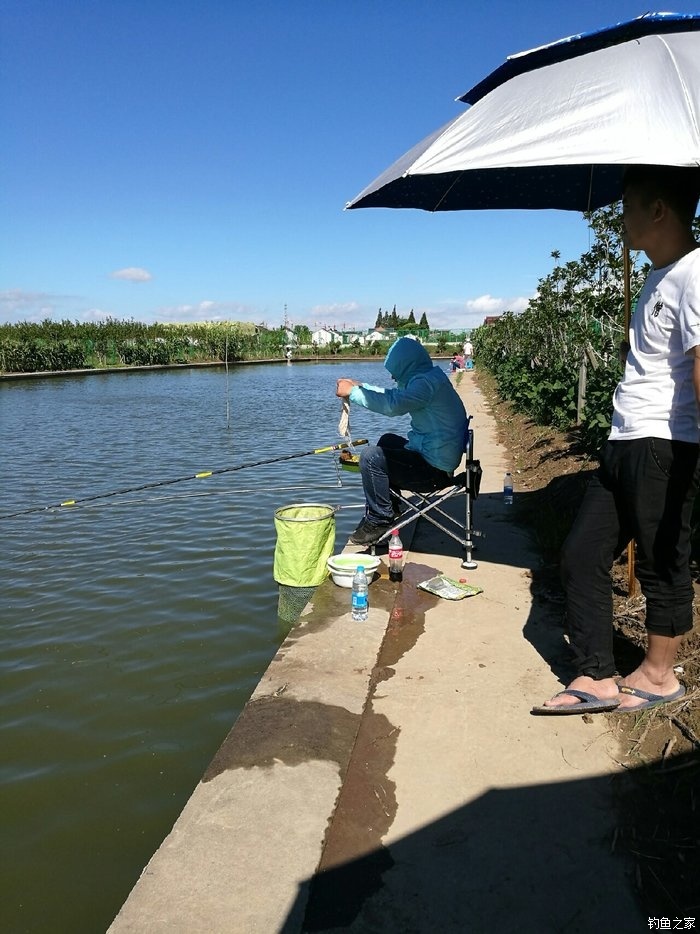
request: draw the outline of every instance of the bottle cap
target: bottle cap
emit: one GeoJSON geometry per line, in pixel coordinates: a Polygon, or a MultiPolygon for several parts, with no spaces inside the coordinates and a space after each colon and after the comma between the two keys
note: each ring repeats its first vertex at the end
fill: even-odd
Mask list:
{"type": "Polygon", "coordinates": [[[399,530],[395,529],[391,531],[392,536],[393,535],[398,535],[398,531],[399,530]]]}
{"type": "Polygon", "coordinates": [[[358,565],[357,568],[358,573],[360,571],[364,572],[365,569],[363,565],[358,565]]]}

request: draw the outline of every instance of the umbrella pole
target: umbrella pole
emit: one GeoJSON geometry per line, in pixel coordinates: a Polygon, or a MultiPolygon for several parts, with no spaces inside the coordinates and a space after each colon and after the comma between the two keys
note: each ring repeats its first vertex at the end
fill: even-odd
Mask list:
{"type": "MultiPolygon", "coordinates": [[[[623,269],[624,291],[624,340],[628,339],[629,331],[631,320],[631,266],[629,250],[623,246],[623,269]]],[[[637,588],[637,582],[635,572],[635,544],[633,539],[628,543],[627,552],[628,596],[632,597],[636,594],[637,588]]]]}

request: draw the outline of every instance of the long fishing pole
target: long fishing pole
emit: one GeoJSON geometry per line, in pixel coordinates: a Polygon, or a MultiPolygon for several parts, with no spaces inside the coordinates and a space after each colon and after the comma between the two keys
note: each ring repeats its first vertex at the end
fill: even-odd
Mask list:
{"type": "Polygon", "coordinates": [[[79,499],[71,499],[45,506],[36,507],[9,514],[0,515],[0,520],[8,519],[49,510],[78,505],[128,493],[165,486],[196,479],[202,479],[243,469],[271,464],[312,455],[326,453],[341,450],[353,445],[359,445],[368,444],[367,439],[350,442],[346,442],[302,452],[280,456],[230,467],[220,468],[171,479],[152,482],[136,486],[132,486],[105,493],[97,494],[79,499]]]}

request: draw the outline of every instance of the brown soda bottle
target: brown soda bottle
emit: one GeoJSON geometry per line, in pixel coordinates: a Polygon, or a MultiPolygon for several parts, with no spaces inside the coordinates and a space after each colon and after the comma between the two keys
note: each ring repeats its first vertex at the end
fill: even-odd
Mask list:
{"type": "Polygon", "coordinates": [[[388,548],[389,566],[389,578],[391,581],[398,582],[402,581],[403,575],[404,552],[402,543],[397,530],[392,530],[391,537],[388,548]]]}

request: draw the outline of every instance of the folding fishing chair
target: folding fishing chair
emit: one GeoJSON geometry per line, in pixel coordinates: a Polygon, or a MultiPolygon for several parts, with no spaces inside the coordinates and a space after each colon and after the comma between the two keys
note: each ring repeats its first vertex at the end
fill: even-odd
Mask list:
{"type": "MultiPolygon", "coordinates": [[[[406,490],[392,489],[392,494],[405,508],[392,528],[399,530],[420,518],[424,518],[461,545],[465,553],[461,566],[466,569],[473,569],[478,566],[471,555],[475,549],[473,538],[483,536],[480,532],[473,530],[473,501],[478,497],[482,473],[480,462],[473,458],[474,433],[470,427],[471,415],[466,420],[463,449],[465,455],[464,470],[452,478],[452,485],[436,489],[406,490]],[[464,495],[465,509],[463,521],[454,518],[441,508],[448,500],[464,495]],[[432,514],[437,512],[443,521],[432,514]]],[[[374,545],[382,543],[390,538],[392,531],[387,531],[374,545]]]]}

